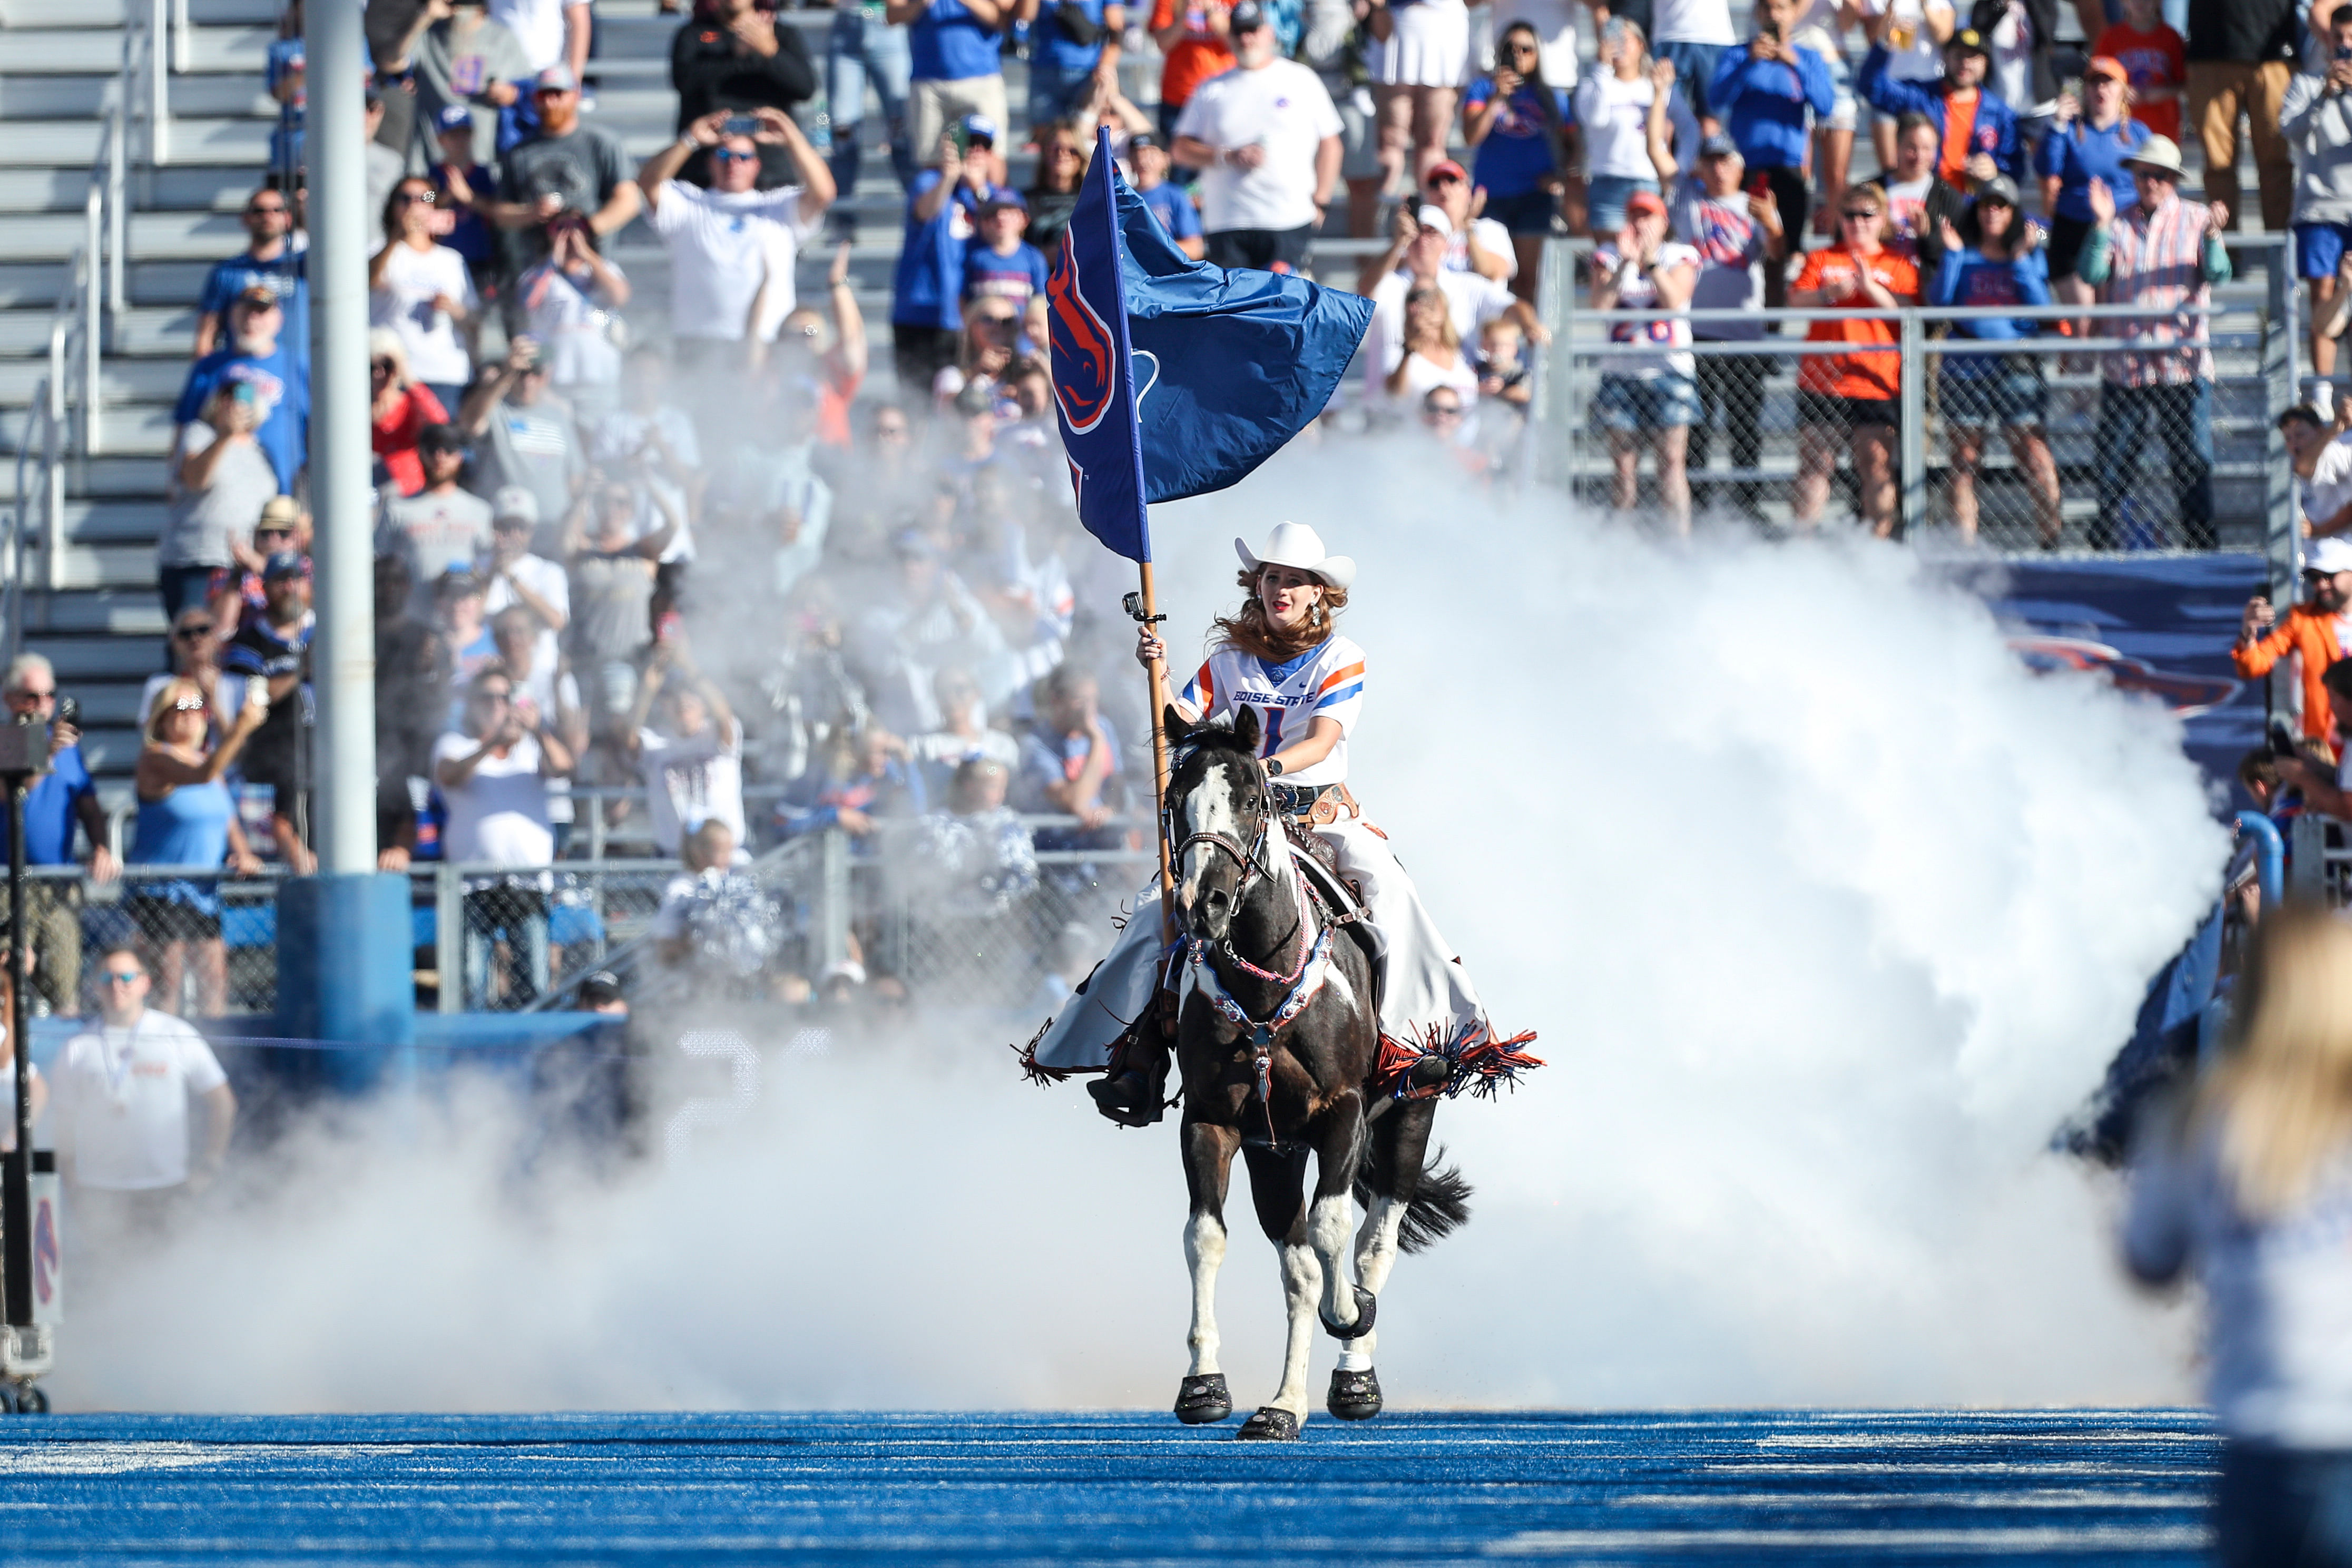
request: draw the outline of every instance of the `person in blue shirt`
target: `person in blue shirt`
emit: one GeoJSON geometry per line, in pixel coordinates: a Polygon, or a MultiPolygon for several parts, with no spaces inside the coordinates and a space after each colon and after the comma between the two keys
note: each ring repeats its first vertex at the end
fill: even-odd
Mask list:
{"type": "Polygon", "coordinates": [[[2034,166],[2043,181],[2044,205],[2053,219],[2047,249],[2050,276],[2068,303],[2090,304],[2094,290],[2074,277],[2076,259],[2095,221],[2088,191],[2093,179],[2105,181],[2120,208],[2137,205],[2137,191],[2127,160],[2144,147],[2153,132],[2128,113],[2129,91],[2125,68],[2113,58],[2093,58],[2084,73],[2082,102],[2070,94],[2059,98],[2053,122],[2035,150],[2034,166]]]}
{"type": "Polygon", "coordinates": [[[1115,91],[1118,86],[1117,69],[1126,17],[1125,6],[1107,0],[1016,0],[1016,15],[1030,25],[1028,120],[1034,131],[1070,116],[1095,83],[1115,91]]]}
{"type": "Polygon", "coordinates": [[[1000,197],[986,204],[980,213],[978,245],[967,246],[961,299],[966,305],[982,297],[1008,300],[1018,310],[1025,310],[1030,299],[1045,291],[1049,270],[1044,255],[1023,239],[1029,216],[1022,204],[1000,197]]]}
{"type": "Polygon", "coordinates": [[[907,25],[910,58],[911,142],[918,156],[928,157],[946,129],[966,116],[980,116],[999,126],[1007,122],[1008,108],[1001,61],[1001,34],[1012,19],[1016,0],[886,0],[885,18],[891,25],[907,25]]]}
{"type": "MultiPolygon", "coordinates": [[[[247,289],[257,283],[269,287],[284,302],[306,296],[306,252],[296,249],[291,237],[293,216],[289,199],[274,182],[251,193],[241,216],[250,239],[245,252],[213,265],[199,295],[197,325],[191,358],[200,360],[217,350],[229,307],[247,289]]],[[[287,329],[290,332],[298,324],[289,310],[287,329]]]]}
{"type": "Polygon", "coordinates": [[[1485,216],[1502,224],[1511,237],[1520,277],[1532,280],[1539,271],[1541,248],[1559,205],[1567,176],[1574,170],[1570,94],[1548,83],[1542,76],[1539,36],[1531,22],[1512,21],[1498,40],[1495,69],[1474,81],[1465,93],[1462,112],[1465,140],[1475,148],[1475,184],[1486,191],[1485,216]]]}
{"type": "Polygon", "coordinates": [[[1134,177],[1131,184],[1185,256],[1198,261],[1205,255],[1205,241],[1199,211],[1189,194],[1167,180],[1173,160],[1154,132],[1138,132],[1129,139],[1129,156],[1134,177]]]}
{"type": "Polygon", "coordinates": [[[293,494],[307,460],[307,429],[310,408],[307,365],[281,337],[285,317],[277,292],[266,283],[254,283],[238,294],[229,312],[229,342],[192,364],[174,411],[174,426],[184,426],[197,420],[216,389],[226,384],[254,405],[259,418],[254,438],[271,463],[283,494],[293,494]]]}
{"type": "MultiPolygon", "coordinates": [[[[1974,542],[1979,520],[1976,479],[1989,426],[2000,425],[2034,499],[2042,546],[2054,550],[2061,540],[2059,479],[2043,429],[2046,384],[2041,357],[1961,347],[1970,342],[1999,344],[2038,336],[2040,322],[2032,318],[1988,317],[1953,321],[1939,373],[1939,403],[1946,422],[1953,520],[1963,542],[1974,542]]],[[[1942,254],[1928,296],[1935,306],[1977,308],[2047,306],[2051,301],[2044,254],[2020,212],[2019,191],[2004,175],[1985,183],[1957,226],[1948,217],[1941,220],[1942,254]]]]}
{"type": "Polygon", "coordinates": [[[478,287],[495,281],[496,250],[488,222],[475,204],[495,197],[497,181],[489,169],[477,161],[474,146],[475,131],[472,108],[464,102],[444,105],[435,128],[439,159],[428,174],[440,210],[454,216],[454,224],[439,242],[460,253],[478,287]]]}
{"type": "Polygon", "coordinates": [[[1890,16],[1882,15],[1867,23],[1874,40],[1855,79],[1855,91],[1891,119],[1913,112],[1924,114],[1937,130],[1940,146],[1937,173],[1947,183],[1961,187],[2001,174],[2016,179],[2024,178],[2024,155],[2016,113],[1998,94],[1984,89],[1990,61],[1988,45],[1973,27],[1956,32],[1944,48],[1946,76],[1932,82],[1897,79],[1889,75],[1891,57],[1883,37],[1890,16]]]}
{"type": "MultiPolygon", "coordinates": [[[[54,670],[47,658],[28,652],[9,665],[5,684],[5,708],[13,721],[50,723],[49,771],[33,783],[25,798],[26,860],[32,867],[74,864],[74,833],[78,823],[89,838],[91,879],[101,882],[114,879],[120,869],[109,846],[107,820],[79,745],[79,728],[56,720],[57,687],[54,670]]],[[[82,956],[79,885],[74,881],[39,879],[26,883],[26,915],[35,964],[30,984],[50,1013],[77,1013],[82,956]]],[[[0,856],[6,853],[10,838],[5,812],[0,812],[0,856]]]]}
{"type": "MultiPolygon", "coordinates": [[[[1816,50],[1790,42],[1810,9],[1806,0],[1766,0],[1757,35],[1744,48],[1727,48],[1719,58],[1716,78],[1708,86],[1708,105],[1738,148],[1748,177],[1771,195],[1791,258],[1802,256],[1811,208],[1812,184],[1806,172],[1809,110],[1818,123],[1828,124],[1836,106],[1836,82],[1827,62],[1816,50]]],[[[1763,302],[1769,310],[1787,304],[1787,268],[1766,267],[1763,302]]],[[[1686,175],[1695,173],[1696,149],[1675,153],[1686,175]]]]}
{"type": "Polygon", "coordinates": [[[915,396],[929,389],[940,370],[955,361],[962,321],[960,307],[966,250],[980,210],[993,200],[1023,205],[1021,196],[1003,183],[1004,163],[995,150],[996,122],[973,114],[961,121],[960,136],[940,141],[935,165],[919,172],[909,190],[906,229],[894,277],[892,314],[894,359],[899,384],[915,396]]]}

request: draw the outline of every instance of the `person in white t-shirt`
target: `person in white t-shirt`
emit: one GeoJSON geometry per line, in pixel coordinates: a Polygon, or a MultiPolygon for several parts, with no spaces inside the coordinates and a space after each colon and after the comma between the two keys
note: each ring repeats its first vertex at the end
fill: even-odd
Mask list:
{"type": "Polygon", "coordinates": [[[428,180],[410,176],[396,183],[383,211],[384,243],[369,262],[370,325],[393,331],[401,338],[413,380],[428,387],[445,410],[457,408],[473,373],[469,344],[478,300],[462,254],[436,240],[432,230],[437,195],[428,180]]]}
{"type": "Polygon", "coordinates": [[[718,687],[688,663],[682,642],[656,642],[641,686],[628,733],[646,790],[651,832],[657,854],[677,854],[683,837],[709,819],[724,823],[739,846],[747,836],[740,776],[744,731],[718,687]]]}
{"type": "Polygon", "coordinates": [[[1626,199],[1637,190],[1663,195],[1663,179],[1695,157],[1702,134],[1686,96],[1688,82],[1678,74],[1670,78],[1650,60],[1641,27],[1619,16],[1603,26],[1596,68],[1581,79],[1573,95],[1574,119],[1586,142],[1589,231],[1601,239],[1614,235],[1623,226],[1626,199]],[[1664,99],[1663,121],[1652,113],[1663,92],[1664,99]]]}
{"type": "Polygon", "coordinates": [[[576,81],[586,74],[592,28],[591,0],[488,0],[488,20],[505,26],[521,44],[532,75],[557,66],[568,67],[576,81]]]}
{"type": "Polygon", "coordinates": [[[670,253],[672,333],[679,368],[739,365],[754,328],[752,315],[764,284],[769,289],[761,342],[773,342],[775,327],[793,306],[792,278],[799,244],[816,230],[836,194],[830,168],[787,114],[766,106],[746,115],[719,110],[693,121],[677,142],[644,161],[638,175],[652,226],[670,253]],[[762,144],[785,147],[800,183],[772,190],[757,190],[762,144]],[[676,178],[690,160],[708,151],[710,186],[702,190],[676,178]],[[756,121],[756,132],[743,133],[744,120],[756,121]]]}
{"type": "Polygon", "coordinates": [[[2352,437],[2338,436],[2331,439],[2329,428],[2308,405],[2289,409],[2278,421],[2295,473],[2304,517],[2311,538],[2326,538],[2352,531],[2352,437]]]}
{"type": "Polygon", "coordinates": [[[164,1222],[173,1199],[200,1193],[217,1177],[231,1139],[237,1103],[220,1064],[200,1034],[184,1020],[145,1006],[152,987],[148,967],[137,946],[117,942],[100,957],[96,973],[100,1026],[73,1037],[53,1064],[51,1117],[58,1149],[86,1218],[139,1226],[164,1222]],[[192,1098],[205,1107],[202,1151],[193,1154],[192,1098]]]}
{"type": "MultiPolygon", "coordinates": [[[[444,733],[433,750],[433,774],[445,800],[444,854],[447,860],[511,867],[546,867],[555,853],[546,780],[571,772],[574,758],[554,728],[555,715],[518,702],[511,675],[502,663],[493,663],[476,675],[467,693],[464,732],[444,733]]],[[[465,994],[469,1010],[499,1005],[509,1009],[545,992],[548,983],[548,879],[543,872],[535,878],[504,877],[469,881],[464,897],[465,994]]]]}
{"type": "Polygon", "coordinates": [[[1417,215],[1399,213],[1399,239],[1359,278],[1359,290],[1373,300],[1374,312],[1359,353],[1367,374],[1366,401],[1376,407],[1387,403],[1386,379],[1404,357],[1407,299],[1414,286],[1433,286],[1444,297],[1456,340],[1473,342],[1486,321],[1505,316],[1517,321],[1528,340],[1542,346],[1550,337],[1531,306],[1513,295],[1507,286],[1473,272],[1453,270],[1444,264],[1450,237],[1442,211],[1427,205],[1417,215]],[[1379,281],[1366,289],[1367,275],[1376,275],[1379,281]]]}
{"type": "Polygon", "coordinates": [[[1214,265],[1285,271],[1303,270],[1311,239],[1340,175],[1343,124],[1320,78],[1303,64],[1280,58],[1274,28],[1254,0],[1243,0],[1231,14],[1231,38],[1238,64],[1198,87],[1178,117],[1173,154],[1177,164],[1202,170],[1201,191],[1206,259],[1214,265]]]}
{"type": "Polygon", "coordinates": [[[1605,357],[1592,399],[1592,417],[1607,432],[1613,468],[1612,506],[1631,511],[1637,501],[1639,451],[1647,444],[1655,454],[1660,500],[1676,531],[1688,533],[1690,504],[1685,457],[1690,426],[1701,416],[1686,311],[1704,264],[1696,249],[1668,238],[1668,216],[1663,200],[1641,192],[1628,200],[1626,228],[1612,242],[1594,250],[1591,307],[1597,311],[1653,310],[1666,313],[1646,321],[1612,321],[1609,333],[1613,343],[1661,345],[1663,352],[1630,353],[1605,357]]]}

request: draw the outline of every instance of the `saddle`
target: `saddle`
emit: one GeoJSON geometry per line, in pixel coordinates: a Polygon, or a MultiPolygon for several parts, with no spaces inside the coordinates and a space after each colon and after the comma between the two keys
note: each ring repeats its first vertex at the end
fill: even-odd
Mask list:
{"type": "Polygon", "coordinates": [[[1282,822],[1296,856],[1301,880],[1325,924],[1336,927],[1363,952],[1373,982],[1372,1015],[1379,1018],[1384,999],[1389,952],[1386,939],[1370,919],[1370,912],[1355,888],[1339,875],[1335,850],[1297,819],[1286,816],[1282,822]]]}

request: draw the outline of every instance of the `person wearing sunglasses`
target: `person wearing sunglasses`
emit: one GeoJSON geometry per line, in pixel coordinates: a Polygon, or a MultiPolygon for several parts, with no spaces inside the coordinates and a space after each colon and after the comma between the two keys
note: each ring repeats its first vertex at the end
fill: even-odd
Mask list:
{"type": "Polygon", "coordinates": [[[266,682],[245,681],[242,705],[216,744],[212,741],[210,700],[194,679],[173,678],[159,690],[149,710],[133,781],[138,809],[130,861],[135,866],[188,868],[189,874],[140,881],[127,890],[125,909],[157,957],[165,996],[178,998],[184,978],[193,971],[199,1016],[215,1016],[226,1010],[227,986],[216,869],[226,863],[236,875],[257,875],[262,865],[246,841],[225,776],[269,713],[266,682]]]}
{"type": "MultiPolygon", "coordinates": [[[[149,1005],[154,984],[140,945],[120,942],[106,949],[96,970],[96,1025],[69,1039],[54,1063],[52,1123],[78,1225],[93,1237],[93,1252],[103,1258],[109,1243],[153,1242],[182,1218],[187,1201],[204,1193],[219,1176],[232,1140],[237,1104],[222,1067],[201,1034],[186,1021],[149,1005]],[[203,1106],[201,1138],[191,1114],[192,1103],[203,1106]]],[[[161,1000],[177,1000],[167,973],[161,1000]]]]}
{"type": "Polygon", "coordinates": [[[462,487],[459,481],[471,454],[456,426],[436,424],[422,432],[418,449],[426,484],[415,496],[388,498],[383,504],[374,546],[374,554],[397,554],[405,562],[418,588],[412,610],[421,616],[431,612],[430,585],[451,568],[468,568],[490,546],[493,536],[491,502],[462,487]]]}
{"type": "Polygon", "coordinates": [[[201,360],[219,347],[229,308],[247,289],[258,281],[283,298],[292,299],[306,287],[304,257],[292,248],[290,238],[294,216],[289,197],[273,184],[266,184],[250,195],[240,216],[249,237],[246,251],[212,266],[199,297],[197,324],[191,358],[201,360]]]}
{"type": "Polygon", "coordinates": [[[446,407],[432,389],[416,383],[411,377],[405,347],[398,332],[379,326],[370,331],[372,447],[378,460],[379,483],[388,484],[402,496],[413,496],[424,488],[425,481],[417,447],[424,428],[449,422],[446,407]]]}
{"type": "Polygon", "coordinates": [[[397,182],[382,213],[384,241],[369,264],[370,327],[395,332],[406,350],[412,374],[446,410],[457,406],[473,374],[469,344],[479,303],[463,255],[439,240],[450,226],[450,216],[440,210],[438,195],[428,179],[412,176],[397,182]]]}
{"type": "Polygon", "coordinates": [[[649,210],[649,222],[668,253],[672,278],[669,318],[680,369],[734,368],[745,363],[745,342],[761,325],[761,338],[772,340],[777,324],[795,305],[792,283],[800,235],[814,232],[836,195],[832,171],[790,116],[779,108],[761,108],[750,114],[758,128],[748,135],[727,128],[738,114],[718,110],[692,121],[677,141],[645,160],[636,179],[649,210]],[[777,149],[790,161],[793,183],[769,190],[759,190],[762,148],[777,149]],[[689,162],[707,153],[708,189],[681,179],[689,162]],[[773,312],[764,323],[758,320],[755,305],[773,312]]]}
{"type": "MultiPolygon", "coordinates": [[[[1464,138],[1475,150],[1475,178],[1486,195],[1480,225],[1499,229],[1511,263],[1510,272],[1498,275],[1491,266],[1473,269],[1521,280],[1515,291],[1532,300],[1541,252],[1576,168],[1576,137],[1567,89],[1551,86],[1543,74],[1541,46],[1534,25],[1518,20],[1507,26],[1498,43],[1495,68],[1473,82],[1466,94],[1462,113],[1464,138]]],[[[1467,229],[1473,191],[1459,164],[1447,158],[1432,168],[1424,198],[1440,206],[1465,236],[1462,267],[1472,265],[1467,229]]],[[[1496,248],[1491,238],[1478,247],[1482,254],[1496,248]]]]}
{"type": "MultiPolygon", "coordinates": [[[[554,727],[555,715],[519,700],[510,671],[495,660],[475,676],[467,690],[461,728],[444,734],[435,745],[433,775],[447,805],[444,847],[448,860],[524,868],[546,867],[554,858],[554,841],[548,800],[548,779],[572,772],[575,758],[554,727]]],[[[548,878],[543,874],[471,883],[465,898],[465,992],[468,1008],[514,1007],[545,992],[548,982],[548,878]]]]}
{"type": "MultiPolygon", "coordinates": [[[[1814,320],[1808,331],[1808,342],[1844,343],[1873,352],[1808,353],[1798,371],[1799,465],[1791,507],[1793,527],[1810,532],[1821,518],[1842,447],[1851,453],[1863,521],[1879,538],[1892,538],[1899,514],[1893,459],[1901,379],[1898,323],[1893,319],[1851,316],[1814,320]]],[[[1789,293],[1789,304],[1799,309],[1889,311],[1919,304],[1921,289],[1915,263],[1882,244],[1888,201],[1884,187],[1874,182],[1848,188],[1839,209],[1841,235],[1838,243],[1809,254],[1789,293]]]]}
{"type": "Polygon", "coordinates": [[[179,427],[169,459],[165,519],[157,538],[158,589],[166,622],[202,601],[214,571],[241,567],[247,551],[247,535],[267,503],[281,493],[277,471],[257,440],[263,415],[252,396],[240,395],[241,383],[218,384],[197,418],[179,427]]]}
{"type": "MultiPolygon", "coordinates": [[[[24,801],[26,861],[32,867],[73,865],[77,825],[88,837],[91,879],[110,882],[120,870],[109,846],[108,823],[79,747],[78,727],[57,720],[57,675],[47,658],[27,652],[12,661],[0,686],[9,721],[49,723],[48,772],[32,782],[24,801]]],[[[29,879],[25,889],[34,964],[30,976],[36,1000],[50,1012],[69,1013],[76,1010],[81,961],[80,887],[76,881],[29,879]]],[[[0,857],[7,853],[9,836],[5,812],[0,812],[0,857]]]]}
{"type": "Polygon", "coordinates": [[[185,442],[186,426],[206,418],[223,391],[250,411],[249,432],[275,474],[278,493],[296,493],[307,459],[307,428],[310,413],[308,346],[289,335],[283,303],[271,285],[256,281],[239,293],[228,310],[228,341],[191,365],[173,413],[175,451],[185,442]]]}

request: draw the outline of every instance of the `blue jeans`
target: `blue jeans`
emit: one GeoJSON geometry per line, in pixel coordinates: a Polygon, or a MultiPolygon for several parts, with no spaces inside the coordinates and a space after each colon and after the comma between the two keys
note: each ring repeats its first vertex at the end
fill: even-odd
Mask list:
{"type": "Polygon", "coordinates": [[[881,101],[894,170],[903,188],[911,184],[919,163],[908,142],[907,118],[911,63],[906,27],[891,26],[852,6],[836,14],[828,37],[825,59],[826,91],[832,118],[832,151],[828,160],[842,203],[854,195],[861,156],[859,132],[869,83],[881,101]]]}
{"type": "Polygon", "coordinates": [[[1068,115],[1092,79],[1092,68],[1073,73],[1065,73],[1034,58],[1028,64],[1028,117],[1033,132],[1068,115]]]}
{"type": "Polygon", "coordinates": [[[1652,52],[1658,58],[1673,61],[1676,70],[1676,83],[1694,115],[1704,119],[1709,115],[1708,89],[1726,46],[1679,40],[1654,42],[1652,52]]]}
{"type": "Polygon", "coordinates": [[[1657,180],[1618,175],[1596,174],[1588,181],[1588,229],[1593,236],[1612,238],[1625,224],[1625,203],[1635,192],[1661,195],[1657,180]]]}
{"type": "Polygon", "coordinates": [[[2214,549],[2217,536],[2213,523],[2211,390],[2210,383],[2127,386],[2110,382],[2103,384],[2097,426],[2097,514],[2092,523],[2089,542],[2094,549],[2115,549],[2120,542],[2119,515],[2134,484],[2151,421],[2156,425],[2156,438],[2168,453],[2180,526],[2179,546],[2190,549],[2214,549]]]}

